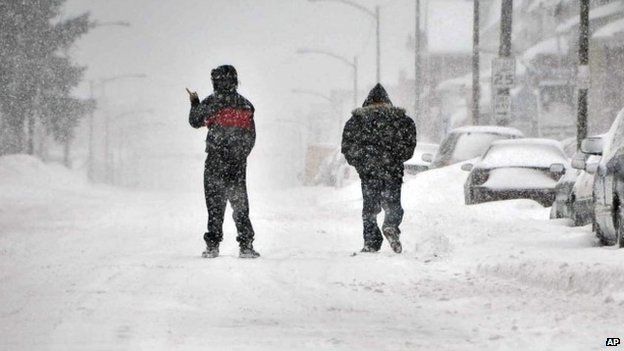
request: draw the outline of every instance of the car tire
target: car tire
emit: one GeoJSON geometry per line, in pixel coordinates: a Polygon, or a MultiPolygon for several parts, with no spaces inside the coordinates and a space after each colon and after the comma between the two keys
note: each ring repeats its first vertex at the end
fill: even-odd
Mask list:
{"type": "Polygon", "coordinates": [[[465,203],[466,205],[470,205],[474,204],[473,195],[473,194],[472,190],[468,189],[466,190],[465,191],[465,203]]]}
{"type": "Polygon", "coordinates": [[[569,210],[571,219],[574,227],[582,226],[588,223],[584,221],[584,220],[583,216],[578,212],[576,208],[575,203],[572,203],[569,210]]]}
{"type": "Polygon", "coordinates": [[[572,209],[571,212],[570,218],[572,219],[573,225],[574,227],[578,227],[583,225],[583,220],[577,213],[575,209],[572,209]]]}
{"type": "Polygon", "coordinates": [[[550,219],[559,219],[560,217],[558,211],[556,209],[557,207],[555,202],[551,208],[549,216],[550,219]]]}
{"type": "Polygon", "coordinates": [[[608,246],[613,245],[613,242],[609,241],[604,235],[604,234],[600,228],[599,224],[593,222],[593,230],[595,234],[595,235],[598,239],[601,246],[608,246]]]}

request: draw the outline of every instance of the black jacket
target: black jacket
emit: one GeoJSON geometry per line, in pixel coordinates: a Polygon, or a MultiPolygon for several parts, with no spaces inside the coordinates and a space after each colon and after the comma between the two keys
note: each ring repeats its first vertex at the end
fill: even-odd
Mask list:
{"type": "Polygon", "coordinates": [[[354,110],[351,117],[347,122],[344,128],[342,142],[342,151],[348,163],[356,168],[361,178],[366,179],[394,179],[403,177],[404,168],[403,163],[412,157],[416,144],[417,133],[414,121],[406,115],[405,110],[387,104],[375,104],[354,110]]]}
{"type": "Polygon", "coordinates": [[[189,114],[189,123],[193,128],[207,127],[206,148],[206,153],[217,153],[226,160],[233,162],[244,162],[254,146],[256,137],[254,118],[254,107],[249,101],[235,91],[228,92],[217,92],[207,97],[200,103],[193,104],[189,114]]]}

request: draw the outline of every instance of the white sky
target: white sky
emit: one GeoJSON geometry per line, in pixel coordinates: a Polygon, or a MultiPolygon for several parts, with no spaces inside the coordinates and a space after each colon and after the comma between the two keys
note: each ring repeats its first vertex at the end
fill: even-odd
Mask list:
{"type": "MultiPolygon", "coordinates": [[[[96,29],[82,40],[74,54],[78,61],[89,66],[88,77],[103,77],[122,73],[143,72],[149,75],[149,79],[133,83],[127,82],[111,89],[121,91],[141,87],[141,102],[155,102],[163,105],[152,107],[173,114],[186,110],[185,86],[198,89],[201,95],[210,92],[209,72],[215,66],[224,63],[234,64],[238,68],[242,84],[241,89],[257,106],[259,110],[270,114],[283,113],[285,107],[302,102],[290,93],[291,88],[303,88],[326,92],[333,88],[351,89],[351,77],[348,68],[337,61],[320,56],[294,54],[299,47],[326,49],[348,57],[360,55],[360,80],[365,87],[374,83],[374,22],[358,11],[342,4],[329,2],[310,3],[304,0],[182,0],[177,1],[155,0],[69,0],[67,7],[68,15],[91,10],[94,19],[101,21],[127,20],[133,24],[131,28],[107,27],[96,29]]],[[[396,82],[400,69],[411,73],[413,56],[406,46],[408,34],[413,33],[414,21],[414,0],[358,1],[371,8],[376,4],[382,5],[382,83],[396,82]]],[[[463,0],[431,0],[429,24],[431,35],[430,44],[434,48],[470,50],[471,2],[463,0]]]]}

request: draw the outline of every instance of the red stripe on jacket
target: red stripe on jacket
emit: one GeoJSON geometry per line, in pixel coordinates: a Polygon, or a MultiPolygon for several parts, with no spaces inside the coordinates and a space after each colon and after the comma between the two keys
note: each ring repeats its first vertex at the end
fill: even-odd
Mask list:
{"type": "Polygon", "coordinates": [[[225,127],[237,127],[247,129],[253,129],[253,111],[246,109],[224,108],[212,116],[207,118],[205,122],[206,127],[217,125],[225,127]]]}

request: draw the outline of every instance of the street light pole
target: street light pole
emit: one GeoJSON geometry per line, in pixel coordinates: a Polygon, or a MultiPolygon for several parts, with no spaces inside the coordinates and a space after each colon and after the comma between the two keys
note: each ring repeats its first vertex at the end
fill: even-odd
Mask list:
{"type": "Polygon", "coordinates": [[[359,10],[371,17],[375,21],[376,29],[376,77],[378,84],[381,80],[381,50],[380,46],[381,42],[380,37],[380,7],[376,6],[374,11],[370,10],[370,9],[352,1],[348,0],[307,0],[311,2],[330,1],[337,2],[350,6],[359,10]]]}
{"type": "MultiPolygon", "coordinates": [[[[93,180],[94,172],[94,147],[93,143],[94,135],[94,112],[95,111],[91,110],[88,121],[89,125],[88,157],[88,164],[87,175],[89,180],[93,180]]],[[[104,27],[109,26],[129,27],[132,25],[126,21],[112,21],[104,22],[94,21],[89,24],[89,27],[92,28],[104,27]]],[[[95,83],[92,79],[89,82],[89,92],[91,101],[95,101],[95,83]]]]}
{"type": "Polygon", "coordinates": [[[319,54],[328,56],[338,60],[345,64],[353,69],[353,103],[354,107],[357,107],[358,103],[358,60],[357,56],[354,57],[352,62],[344,57],[325,50],[309,49],[298,49],[297,52],[299,54],[319,54]]]}
{"type": "MultiPolygon", "coordinates": [[[[101,91],[101,99],[105,101],[106,99],[106,85],[112,82],[123,79],[132,78],[145,78],[146,74],[125,74],[97,80],[90,80],[89,83],[90,95],[91,99],[95,101],[95,90],[98,86],[101,91]]],[[[89,148],[89,162],[88,175],[90,180],[94,180],[94,168],[95,163],[94,140],[95,135],[94,118],[93,112],[92,111],[88,120],[89,124],[89,140],[88,144],[89,148]]],[[[110,127],[107,112],[104,115],[104,156],[105,176],[105,180],[109,182],[110,178],[109,139],[109,131],[110,127]]]]}

